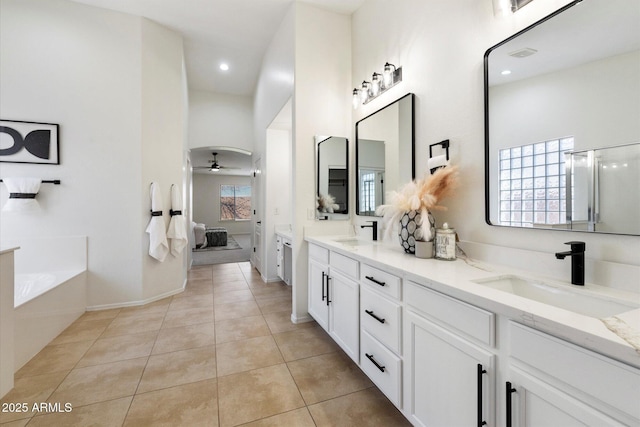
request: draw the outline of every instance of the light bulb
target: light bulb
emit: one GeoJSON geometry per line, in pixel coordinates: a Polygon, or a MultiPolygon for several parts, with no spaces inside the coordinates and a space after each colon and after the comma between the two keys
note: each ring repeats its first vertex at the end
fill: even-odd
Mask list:
{"type": "Polygon", "coordinates": [[[354,88],[353,91],[353,96],[352,101],[354,110],[355,109],[357,109],[360,103],[360,99],[359,90],[356,88],[354,88]]]}
{"type": "Polygon", "coordinates": [[[381,85],[381,74],[374,72],[372,76],[371,88],[372,96],[376,97],[380,93],[381,85]]]}
{"type": "Polygon", "coordinates": [[[360,93],[361,100],[364,104],[369,98],[369,90],[371,85],[370,82],[364,81],[363,80],[362,87],[360,93]]]}
{"type": "Polygon", "coordinates": [[[390,87],[393,82],[393,74],[396,68],[395,65],[391,64],[387,62],[388,63],[385,63],[383,74],[384,82],[385,87],[390,87]]]}

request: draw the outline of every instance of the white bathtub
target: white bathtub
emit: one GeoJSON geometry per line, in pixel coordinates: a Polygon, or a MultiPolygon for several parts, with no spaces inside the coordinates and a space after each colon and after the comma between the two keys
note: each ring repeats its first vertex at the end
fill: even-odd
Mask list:
{"type": "Polygon", "coordinates": [[[14,299],[14,373],[18,370],[82,314],[86,311],[86,292],[87,240],[86,236],[64,237],[50,238],[21,238],[4,244],[13,244],[20,247],[15,253],[14,299]]]}

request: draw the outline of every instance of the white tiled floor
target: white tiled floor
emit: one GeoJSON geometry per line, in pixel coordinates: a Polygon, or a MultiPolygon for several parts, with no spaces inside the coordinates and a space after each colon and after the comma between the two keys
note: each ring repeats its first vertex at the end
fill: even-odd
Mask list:
{"type": "Polygon", "coordinates": [[[14,409],[0,412],[1,426],[237,426],[401,426],[410,424],[315,322],[295,325],[290,322],[291,289],[282,282],[265,284],[248,262],[194,267],[190,272],[187,289],[181,294],[140,307],[86,313],[16,373],[16,386],[2,401],[4,409],[14,409]],[[61,411],[52,413],[34,411],[33,405],[45,402],[60,404],[61,411]],[[18,412],[9,403],[26,404],[27,412],[18,412]],[[71,405],[71,412],[64,412],[66,402],[71,405]]]}

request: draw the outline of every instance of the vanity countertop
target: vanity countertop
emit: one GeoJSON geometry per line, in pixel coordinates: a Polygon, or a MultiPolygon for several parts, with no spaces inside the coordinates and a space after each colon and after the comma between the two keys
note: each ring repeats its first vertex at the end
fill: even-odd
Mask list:
{"type": "Polygon", "coordinates": [[[13,252],[19,249],[20,249],[20,247],[14,246],[8,246],[6,247],[0,247],[0,255],[3,254],[13,252]]]}
{"type": "Polygon", "coordinates": [[[293,233],[290,225],[284,225],[280,226],[276,226],[275,229],[275,234],[286,239],[293,240],[293,233]]]}
{"type": "MultiPolygon", "coordinates": [[[[459,258],[453,262],[433,259],[421,259],[405,253],[401,247],[393,242],[375,242],[371,244],[359,245],[344,244],[337,241],[347,236],[306,236],[307,241],[377,267],[427,287],[515,320],[520,323],[527,325],[634,366],[640,368],[640,349],[636,349],[640,343],[640,308],[605,319],[599,319],[579,314],[475,283],[473,281],[509,274],[514,274],[531,277],[540,277],[541,275],[498,265],[459,258]],[[605,320],[621,327],[616,335],[605,324],[605,320]],[[635,347],[623,339],[623,335],[637,346],[635,347]]],[[[601,292],[614,298],[629,300],[640,304],[640,295],[608,288],[596,287],[601,292]]],[[[587,284],[584,288],[588,289],[593,285],[587,284]]]]}

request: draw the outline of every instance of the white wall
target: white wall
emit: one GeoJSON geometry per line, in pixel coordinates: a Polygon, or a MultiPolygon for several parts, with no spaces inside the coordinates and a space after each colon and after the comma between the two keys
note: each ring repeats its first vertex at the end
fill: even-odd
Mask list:
{"type": "Polygon", "coordinates": [[[291,131],[286,129],[269,129],[275,121],[283,123],[290,128],[292,120],[281,116],[286,115],[287,107],[293,94],[294,66],[294,5],[288,11],[264,56],[254,98],[254,115],[253,132],[255,143],[255,149],[253,153],[253,161],[260,159],[262,174],[258,181],[260,187],[253,190],[260,192],[259,205],[255,207],[260,218],[255,220],[262,220],[262,237],[260,245],[262,263],[261,272],[264,280],[275,279],[275,243],[274,229],[275,225],[292,223],[291,203],[286,207],[287,212],[281,219],[274,215],[275,201],[270,199],[274,197],[273,191],[278,191],[277,185],[282,179],[281,175],[283,171],[277,168],[284,168],[289,171],[285,188],[289,191],[288,201],[292,200],[290,190],[292,186],[291,167],[291,131]],[[278,146],[285,143],[288,139],[287,164],[283,164],[284,158],[276,159],[273,152],[269,155],[268,150],[273,145],[278,146]],[[277,187],[271,187],[270,181],[277,187]],[[288,132],[287,136],[281,132],[288,132]]]}
{"type": "Polygon", "coordinates": [[[264,254],[262,258],[262,275],[266,281],[275,281],[280,280],[277,275],[276,244],[275,230],[277,226],[291,225],[292,218],[291,213],[293,204],[292,197],[292,161],[291,157],[292,143],[290,125],[289,121],[289,129],[278,129],[276,124],[267,129],[266,173],[264,177],[265,185],[265,193],[263,221],[263,236],[264,254]]]}
{"type": "Polygon", "coordinates": [[[230,146],[250,151],[254,151],[254,140],[252,131],[253,117],[252,97],[246,96],[224,94],[202,91],[190,90],[189,95],[189,148],[195,148],[217,146],[230,146]]]}
{"type": "MultiPolygon", "coordinates": [[[[351,110],[352,86],[350,82],[351,68],[351,24],[348,16],[322,10],[305,3],[295,3],[295,78],[293,148],[294,185],[293,190],[294,209],[293,218],[294,244],[293,255],[293,320],[307,318],[308,278],[308,248],[304,239],[304,227],[316,225],[321,228],[328,228],[332,226],[326,222],[315,223],[315,151],[314,135],[348,136],[351,125],[351,110]]],[[[349,159],[353,159],[353,150],[351,146],[349,159]]],[[[355,188],[352,178],[349,188],[355,188]]]]}
{"type": "Polygon", "coordinates": [[[384,0],[369,0],[352,16],[353,58],[352,86],[356,85],[387,61],[403,67],[403,82],[365,106],[360,107],[354,115],[352,124],[407,92],[416,93],[416,135],[417,177],[425,173],[429,144],[450,138],[452,162],[461,166],[461,185],[455,197],[444,202],[449,211],[436,213],[437,223],[448,222],[457,229],[461,239],[490,244],[548,252],[551,258],[556,251],[565,249],[564,242],[577,239],[587,242],[587,257],[636,265],[640,265],[640,238],[631,236],[591,235],[586,233],[570,234],[566,232],[523,229],[506,229],[486,225],[484,218],[483,54],[488,48],[569,2],[557,0],[533,2],[513,15],[506,17],[494,17],[491,0],[462,0],[451,2],[432,0],[406,0],[395,3],[391,9],[384,0]]]}
{"type": "MultiPolygon", "coordinates": [[[[163,103],[175,103],[180,108],[182,104],[182,92],[175,90],[175,79],[181,79],[173,64],[166,70],[166,61],[181,60],[181,48],[175,35],[144,19],[62,0],[2,0],[0,7],[0,107],[3,119],[56,123],[60,125],[60,165],[0,164],[0,176],[32,176],[47,179],[61,179],[61,186],[44,184],[38,198],[43,211],[30,216],[0,215],[0,237],[88,235],[88,306],[127,303],[182,286],[183,260],[170,257],[163,269],[175,283],[162,282],[157,289],[151,284],[143,290],[144,276],[151,279],[154,266],[146,264],[147,238],[144,232],[149,218],[148,174],[156,175],[161,185],[167,208],[169,183],[180,183],[182,156],[179,150],[177,160],[166,159],[166,154],[174,151],[170,144],[182,147],[181,114],[172,117],[180,131],[176,136],[172,125],[166,138],[160,138],[158,150],[153,147],[155,136],[149,126],[166,112],[174,114],[172,109],[148,107],[158,86],[167,85],[167,90],[160,93],[163,103]],[[162,172],[156,174],[154,168],[143,168],[143,154],[145,165],[156,161],[162,164],[162,172]],[[167,50],[156,60],[142,54],[147,49],[154,55],[167,50]],[[142,79],[150,79],[143,87],[142,79]]],[[[0,204],[4,204],[8,196],[4,184],[0,188],[0,204]]]]}
{"type": "MultiPolygon", "coordinates": [[[[183,47],[181,35],[144,18],[142,24],[142,154],[142,170],[141,193],[144,201],[148,194],[150,182],[156,182],[162,188],[164,207],[164,219],[167,227],[170,221],[171,195],[170,190],[172,183],[182,190],[183,170],[183,140],[187,119],[184,115],[183,47]]],[[[186,248],[181,256],[175,257],[170,254],[162,264],[150,256],[143,256],[143,299],[149,299],[175,290],[177,285],[182,285],[186,278],[183,266],[187,263],[184,254],[186,248]]],[[[148,222],[149,218],[150,202],[142,203],[141,218],[143,223],[148,222]]],[[[149,244],[149,235],[144,232],[142,242],[142,252],[146,254],[149,244]]]]}
{"type": "Polygon", "coordinates": [[[246,185],[251,186],[251,178],[246,176],[218,175],[195,173],[193,176],[193,220],[197,223],[204,223],[208,227],[222,227],[226,228],[229,234],[246,234],[251,232],[251,221],[220,221],[220,185],[246,185]]]}

